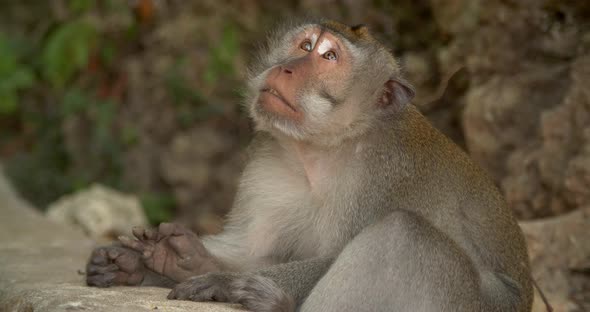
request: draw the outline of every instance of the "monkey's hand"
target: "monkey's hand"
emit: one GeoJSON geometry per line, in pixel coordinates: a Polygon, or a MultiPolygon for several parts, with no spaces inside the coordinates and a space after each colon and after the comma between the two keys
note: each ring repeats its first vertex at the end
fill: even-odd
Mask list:
{"type": "Polygon", "coordinates": [[[105,287],[109,287],[115,285],[139,285],[143,281],[146,271],[146,269],[142,262],[140,254],[130,249],[118,246],[98,247],[92,253],[86,268],[86,281],[88,286],[105,287]]]}
{"type": "Polygon", "coordinates": [[[268,278],[259,275],[248,273],[243,274],[230,272],[217,272],[193,277],[177,285],[168,295],[168,299],[199,301],[217,301],[235,303],[240,303],[249,310],[253,311],[268,312],[289,312],[294,311],[295,307],[293,298],[284,292],[275,282],[268,278]]]}
{"type": "Polygon", "coordinates": [[[163,223],[156,229],[144,229],[140,227],[135,227],[132,232],[136,239],[131,239],[127,237],[120,237],[119,239],[123,245],[139,252],[142,256],[143,262],[148,269],[165,276],[177,282],[181,282],[191,277],[210,272],[214,272],[221,271],[222,267],[220,263],[208,252],[196,234],[182,226],[177,224],[167,223],[163,223]]]}

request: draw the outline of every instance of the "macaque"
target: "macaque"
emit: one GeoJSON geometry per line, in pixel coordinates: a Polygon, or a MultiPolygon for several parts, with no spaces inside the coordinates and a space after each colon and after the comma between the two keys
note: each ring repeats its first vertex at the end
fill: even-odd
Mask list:
{"type": "Polygon", "coordinates": [[[157,230],[134,229],[134,238],[121,237],[120,244],[96,249],[90,257],[87,270],[87,284],[106,288],[111,285],[158,285],[172,287],[168,299],[240,303],[251,311],[503,311],[530,311],[532,302],[532,284],[526,247],[522,232],[500,193],[488,176],[459,148],[432,126],[411,102],[414,90],[403,78],[395,57],[361,25],[351,27],[332,21],[319,20],[295,23],[276,31],[252,68],[245,104],[256,127],[256,133],[249,150],[249,160],[241,178],[237,195],[223,232],[217,235],[199,237],[179,225],[163,223],[157,230]]]}

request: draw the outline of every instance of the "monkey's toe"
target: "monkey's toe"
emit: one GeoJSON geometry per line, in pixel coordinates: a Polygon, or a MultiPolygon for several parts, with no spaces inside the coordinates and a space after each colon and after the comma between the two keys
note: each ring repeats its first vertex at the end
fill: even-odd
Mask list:
{"type": "Polygon", "coordinates": [[[89,275],[86,276],[86,282],[88,286],[91,286],[103,288],[109,287],[115,285],[116,273],[112,272],[110,272],[105,274],[89,275]]]}
{"type": "Polygon", "coordinates": [[[293,298],[282,290],[277,284],[270,279],[259,275],[251,274],[244,274],[233,280],[230,286],[231,292],[231,297],[233,302],[240,303],[245,307],[250,310],[262,312],[281,311],[295,311],[295,302],[293,298]]]}
{"type": "Polygon", "coordinates": [[[188,300],[200,302],[205,301],[213,301],[228,302],[229,295],[229,291],[227,279],[222,274],[210,273],[200,276],[194,277],[177,285],[169,294],[167,298],[169,299],[184,300],[188,300]]]}

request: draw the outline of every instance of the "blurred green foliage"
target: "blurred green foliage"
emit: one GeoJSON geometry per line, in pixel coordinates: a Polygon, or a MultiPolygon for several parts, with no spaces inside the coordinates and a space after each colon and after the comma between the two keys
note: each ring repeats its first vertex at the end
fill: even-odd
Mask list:
{"type": "Polygon", "coordinates": [[[224,29],[219,44],[211,49],[210,52],[211,59],[204,73],[205,81],[210,84],[216,83],[221,75],[234,75],[234,68],[233,63],[239,51],[238,32],[234,24],[227,24],[224,29]]]}
{"type": "MultiPolygon", "coordinates": [[[[420,49],[437,44],[438,36],[434,23],[422,23],[432,19],[427,2],[404,0],[393,3],[382,0],[367,1],[364,14],[352,1],[319,2],[299,1],[260,1],[58,0],[36,1],[4,0],[0,14],[0,30],[0,158],[18,188],[25,197],[41,208],[63,195],[97,183],[140,195],[149,219],[155,223],[169,219],[176,204],[172,199],[169,182],[158,162],[175,136],[199,123],[223,127],[231,133],[247,130],[246,118],[240,115],[239,92],[243,87],[246,53],[256,48],[268,27],[288,16],[310,13],[340,19],[347,15],[352,23],[364,22],[363,17],[398,52],[403,49],[420,49]],[[142,156],[140,170],[128,164],[142,156]]],[[[246,142],[249,131],[240,134],[246,142]]]]}
{"type": "Polygon", "coordinates": [[[66,83],[74,74],[87,65],[89,56],[92,49],[97,40],[97,31],[92,25],[80,18],[79,19],[68,21],[58,26],[48,37],[44,44],[42,56],[43,72],[45,78],[56,88],[63,88],[66,83]]]}
{"type": "MultiPolygon", "coordinates": [[[[132,185],[125,185],[121,178],[123,155],[126,148],[137,143],[139,138],[138,130],[131,123],[117,128],[116,119],[121,99],[109,94],[102,82],[104,76],[110,75],[118,53],[113,36],[100,30],[91,20],[90,15],[100,5],[102,10],[109,10],[121,15],[132,16],[131,8],[118,1],[71,0],[66,2],[67,18],[58,18],[50,14],[45,21],[48,25],[42,36],[32,37],[23,36],[13,33],[0,33],[0,117],[11,122],[0,122],[0,138],[4,152],[6,173],[10,176],[21,193],[39,207],[43,208],[64,194],[73,192],[86,187],[96,181],[124,191],[136,192],[132,185]],[[84,164],[76,164],[66,143],[64,125],[69,119],[87,126],[87,132],[79,134],[82,141],[87,139],[84,164]],[[25,147],[15,151],[5,148],[6,142],[25,147]]],[[[149,221],[160,222],[168,220],[172,217],[174,202],[171,195],[163,193],[144,192],[141,196],[149,221]]],[[[177,81],[183,97],[189,93],[193,100],[199,100],[182,81],[177,81]]],[[[139,27],[135,22],[127,30],[127,39],[135,37],[139,27]]]]}
{"type": "Polygon", "coordinates": [[[154,192],[150,193],[145,193],[140,195],[140,200],[145,212],[149,222],[152,224],[159,224],[159,223],[171,220],[173,216],[173,209],[176,204],[173,196],[167,193],[159,193],[154,192]]]}
{"type": "MultiPolygon", "coordinates": [[[[181,68],[187,67],[187,59],[183,57],[178,60],[168,71],[165,80],[167,89],[168,89],[172,98],[172,104],[174,104],[177,114],[177,120],[184,129],[198,121],[202,121],[219,114],[223,113],[223,109],[218,106],[208,103],[204,95],[200,92],[198,88],[192,87],[181,73],[181,68]]],[[[204,75],[204,80],[208,82],[211,78],[211,83],[218,80],[220,76],[233,74],[233,64],[222,63],[224,65],[211,65],[206,71],[204,75]]]]}
{"type": "Polygon", "coordinates": [[[26,89],[32,86],[35,80],[34,74],[32,68],[23,61],[23,57],[26,51],[24,51],[22,41],[15,40],[9,37],[5,34],[0,33],[0,77],[2,77],[0,80],[0,114],[10,114],[15,112],[18,106],[18,92],[26,89]]]}

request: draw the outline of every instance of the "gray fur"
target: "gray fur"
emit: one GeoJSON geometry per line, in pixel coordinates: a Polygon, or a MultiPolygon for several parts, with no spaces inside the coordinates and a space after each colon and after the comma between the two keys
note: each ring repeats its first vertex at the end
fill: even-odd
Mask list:
{"type": "MultiPolygon", "coordinates": [[[[281,290],[290,295],[302,311],[531,311],[532,289],[525,242],[518,225],[492,181],[455,145],[431,126],[409,101],[414,94],[399,75],[397,64],[383,66],[387,61],[383,46],[374,44],[354,47],[356,75],[347,92],[348,100],[333,109],[333,114],[357,105],[357,120],[347,126],[335,122],[317,134],[313,131],[297,132],[285,131],[250,109],[259,130],[250,148],[251,159],[243,174],[234,207],[230,214],[227,232],[216,238],[205,238],[204,245],[223,261],[235,263],[236,270],[271,278],[281,290]],[[394,109],[377,109],[374,104],[381,95],[385,81],[396,80],[388,99],[399,102],[394,109]],[[225,242],[218,237],[228,237],[225,242]],[[230,245],[237,247],[228,251],[230,245]]],[[[262,68],[267,69],[285,60],[283,48],[290,35],[307,27],[298,25],[272,40],[262,68]]],[[[252,96],[246,100],[249,107],[256,107],[256,85],[265,76],[264,71],[257,71],[252,78],[252,96]]],[[[277,297],[266,282],[263,289],[252,289],[251,297],[277,297]]],[[[310,101],[300,103],[305,106],[315,105],[310,101]]]]}
{"type": "Polygon", "coordinates": [[[295,33],[323,25],[298,24],[271,38],[268,50],[261,57],[260,66],[252,70],[249,93],[246,102],[258,129],[250,148],[250,159],[243,173],[234,205],[223,234],[203,238],[204,247],[230,270],[194,277],[177,285],[170,294],[172,299],[209,300],[237,302],[254,311],[425,311],[504,311],[525,312],[531,310],[532,290],[527,252],[523,235],[498,190],[484,172],[469,159],[467,155],[432,126],[409,101],[414,94],[400,76],[398,65],[383,46],[373,41],[356,44],[344,41],[353,57],[352,78],[342,80],[330,94],[333,99],[347,99],[330,106],[332,110],[313,116],[312,112],[327,101],[316,86],[324,84],[309,77],[309,85],[304,86],[298,99],[306,117],[301,124],[285,120],[280,122],[263,114],[257,106],[257,93],[269,69],[289,60],[287,51],[295,33]],[[396,81],[393,88],[386,87],[392,79],[396,81]],[[378,103],[382,97],[394,103],[378,103]]]}
{"type": "Polygon", "coordinates": [[[285,293],[272,279],[256,274],[241,274],[226,272],[220,273],[208,273],[200,276],[194,277],[176,286],[168,296],[169,299],[200,301],[220,301],[237,303],[241,304],[251,311],[264,312],[289,312],[295,310],[295,304],[291,296],[285,293]]]}

